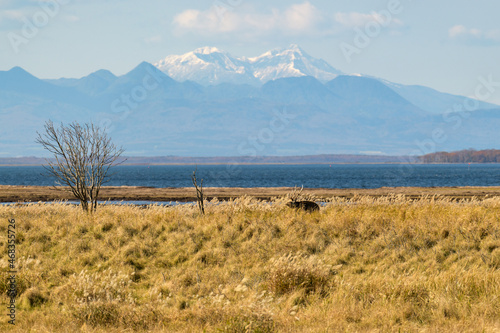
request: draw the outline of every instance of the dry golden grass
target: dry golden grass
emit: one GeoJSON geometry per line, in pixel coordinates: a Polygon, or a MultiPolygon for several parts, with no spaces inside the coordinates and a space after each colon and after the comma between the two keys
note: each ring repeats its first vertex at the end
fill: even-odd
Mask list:
{"type": "Polygon", "coordinates": [[[458,203],[441,197],[427,197],[412,202],[400,194],[381,198],[357,197],[350,199],[333,199],[318,212],[309,214],[285,207],[285,200],[276,200],[272,205],[247,198],[206,204],[207,215],[200,216],[194,205],[171,207],[152,206],[144,210],[131,206],[101,206],[93,216],[85,215],[80,208],[61,204],[48,205],[0,206],[0,242],[2,246],[0,291],[2,304],[7,304],[6,286],[7,262],[6,240],[8,219],[15,218],[17,226],[18,290],[16,326],[12,328],[5,317],[0,324],[0,331],[37,332],[121,332],[126,331],[171,332],[361,332],[500,332],[500,198],[458,203]]]}

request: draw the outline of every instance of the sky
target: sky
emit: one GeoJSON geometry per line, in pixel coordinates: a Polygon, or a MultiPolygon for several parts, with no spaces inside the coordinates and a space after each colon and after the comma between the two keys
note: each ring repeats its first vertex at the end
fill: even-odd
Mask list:
{"type": "Polygon", "coordinates": [[[383,78],[396,83],[424,85],[445,92],[477,98],[500,105],[500,23],[498,17],[500,2],[492,0],[442,0],[438,1],[418,0],[291,0],[198,0],[182,1],[160,0],[0,0],[0,70],[8,70],[18,65],[39,78],[80,78],[100,69],[107,69],[118,75],[125,74],[143,61],[154,63],[172,54],[183,54],[204,46],[214,46],[236,56],[257,56],[271,49],[286,47],[291,44],[299,44],[309,55],[326,60],[334,67],[348,74],[359,73],[383,78]]]}

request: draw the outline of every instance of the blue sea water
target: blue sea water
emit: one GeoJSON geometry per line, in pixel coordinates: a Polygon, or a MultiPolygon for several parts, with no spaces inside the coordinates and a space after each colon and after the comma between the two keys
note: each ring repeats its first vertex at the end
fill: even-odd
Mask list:
{"type": "MultiPolygon", "coordinates": [[[[500,186],[500,164],[448,164],[438,165],[408,164],[356,164],[346,165],[335,165],[200,165],[196,167],[192,165],[182,166],[119,166],[115,167],[109,183],[104,185],[121,186],[175,187],[189,187],[193,186],[191,179],[192,172],[197,168],[197,179],[203,179],[203,187],[284,187],[303,186],[307,188],[369,188],[410,186],[415,187],[474,186],[500,186]]],[[[48,177],[43,167],[39,166],[9,167],[0,167],[0,185],[48,186],[55,185],[55,179],[48,177]]]]}

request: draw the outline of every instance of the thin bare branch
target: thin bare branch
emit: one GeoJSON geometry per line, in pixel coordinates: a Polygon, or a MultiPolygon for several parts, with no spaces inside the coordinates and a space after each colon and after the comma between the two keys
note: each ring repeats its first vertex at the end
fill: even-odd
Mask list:
{"type": "Polygon", "coordinates": [[[196,175],[197,168],[193,171],[192,180],[194,186],[195,186],[197,198],[197,201],[200,212],[202,215],[205,214],[204,207],[204,202],[203,183],[203,179],[201,179],[199,186],[198,183],[196,175]]]}
{"type": "Polygon", "coordinates": [[[54,127],[53,122],[49,120],[45,125],[45,133],[38,135],[36,142],[40,144],[55,157],[53,161],[47,160],[46,170],[48,174],[56,179],[56,183],[67,187],[80,202],[83,210],[92,212],[96,210],[100,189],[103,184],[109,181],[109,171],[111,167],[117,165],[117,160],[123,152],[123,148],[117,148],[111,141],[104,130],[91,123],[80,125],[76,121],[66,126],[62,125],[58,128],[54,127]]]}

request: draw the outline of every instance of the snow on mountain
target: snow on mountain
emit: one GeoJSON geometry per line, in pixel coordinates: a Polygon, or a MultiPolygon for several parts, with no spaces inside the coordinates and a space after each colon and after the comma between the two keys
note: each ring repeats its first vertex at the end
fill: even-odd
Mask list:
{"type": "Polygon", "coordinates": [[[181,55],[171,55],[156,63],[155,66],[174,79],[180,81],[191,80],[204,85],[211,85],[223,83],[250,84],[258,85],[273,80],[291,77],[312,76],[321,81],[326,82],[333,79],[342,73],[323,60],[317,59],[310,56],[297,45],[292,45],[288,48],[272,50],[254,58],[248,58],[244,57],[238,58],[233,57],[228,53],[213,47],[206,47],[181,55]]]}
{"type": "Polygon", "coordinates": [[[185,81],[190,80],[205,85],[212,85],[221,83],[248,84],[254,84],[258,83],[247,63],[231,56],[227,52],[221,51],[213,47],[204,47],[180,56],[176,55],[171,55],[153,65],[172,78],[178,81],[185,81]]]}
{"type": "Polygon", "coordinates": [[[329,65],[326,61],[314,58],[309,55],[298,46],[293,43],[289,48],[285,49],[269,51],[258,57],[248,59],[254,70],[254,75],[263,83],[281,78],[291,77],[310,76],[314,77],[320,81],[326,82],[333,79],[343,73],[329,65]]]}

